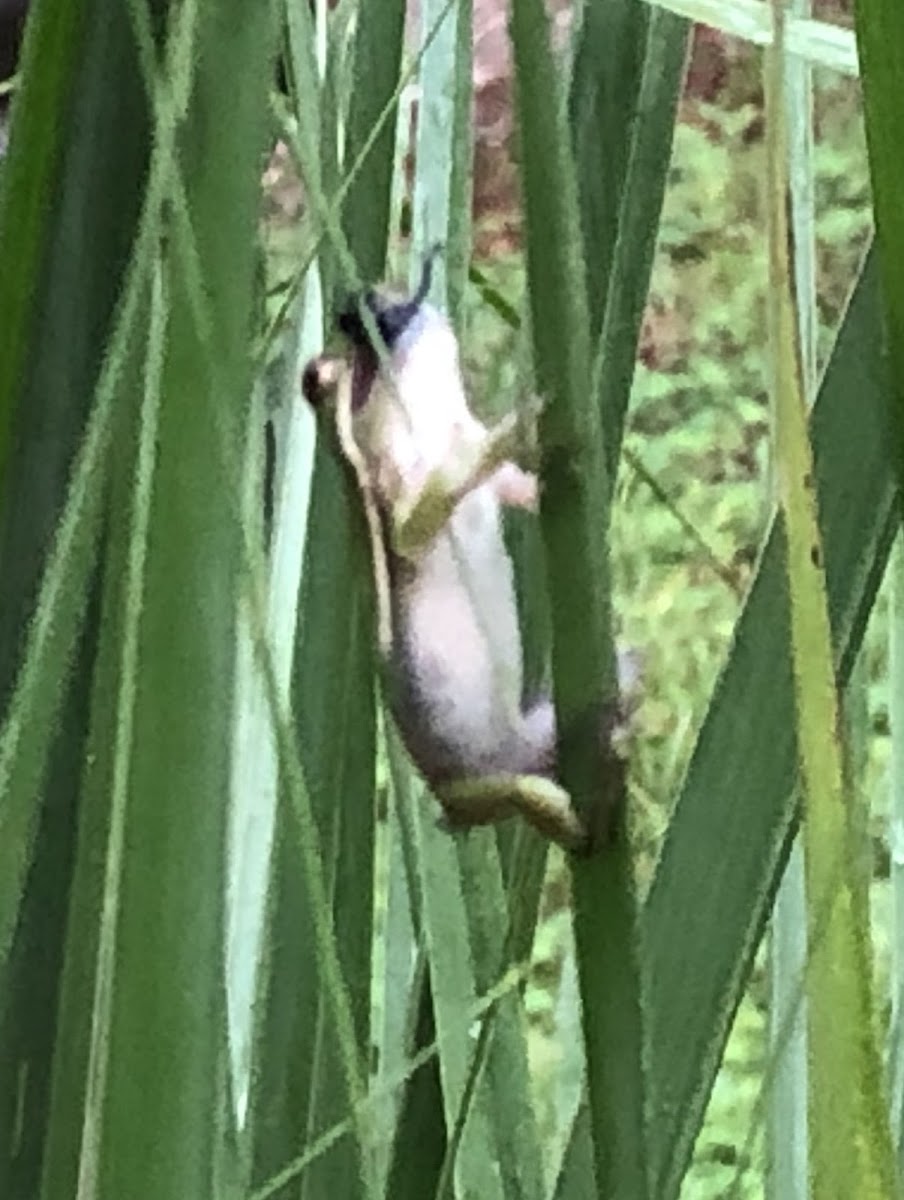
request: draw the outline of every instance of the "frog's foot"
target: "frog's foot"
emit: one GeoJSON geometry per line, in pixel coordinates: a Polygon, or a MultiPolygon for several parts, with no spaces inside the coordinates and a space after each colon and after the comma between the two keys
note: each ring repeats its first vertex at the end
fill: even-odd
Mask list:
{"type": "Polygon", "coordinates": [[[587,831],[573,808],[568,793],[551,779],[536,775],[498,774],[482,778],[445,781],[437,793],[443,806],[445,827],[453,831],[496,822],[518,813],[546,837],[572,852],[584,852],[589,848],[587,831]]]}
{"type": "Polygon", "coordinates": [[[342,372],[346,367],[344,360],[336,355],[324,353],[311,359],[304,368],[301,379],[302,393],[315,411],[323,407],[335,392],[342,372]]]}
{"type": "Polygon", "coordinates": [[[515,811],[508,798],[518,776],[475,777],[445,780],[435,786],[435,793],[443,808],[442,824],[451,832],[461,831],[477,826],[492,824],[511,817],[515,811]]]}
{"type": "Polygon", "coordinates": [[[498,500],[502,503],[511,507],[520,508],[533,512],[537,512],[539,496],[539,483],[536,474],[525,471],[512,462],[505,462],[491,477],[492,486],[498,500]]]}

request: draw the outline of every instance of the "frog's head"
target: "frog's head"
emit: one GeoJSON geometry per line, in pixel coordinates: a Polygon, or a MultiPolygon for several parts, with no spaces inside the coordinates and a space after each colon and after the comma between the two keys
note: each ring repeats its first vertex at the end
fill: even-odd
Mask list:
{"type": "Polygon", "coordinates": [[[425,256],[420,281],[414,295],[407,296],[387,287],[369,288],[358,296],[349,297],[337,315],[338,328],[357,350],[365,350],[380,357],[371,333],[375,330],[390,358],[410,344],[431,326],[446,323],[442,315],[426,301],[432,283],[433,263],[442,248],[437,244],[425,256]]]}
{"type": "Polygon", "coordinates": [[[438,246],[426,256],[418,285],[411,296],[381,286],[372,288],[347,303],[337,315],[338,328],[350,345],[343,355],[322,355],[308,364],[303,377],[303,392],[316,409],[345,383],[355,440],[371,462],[400,474],[414,461],[440,463],[448,453],[457,428],[470,419],[460,371],[457,339],[448,318],[427,300],[438,246]]]}
{"type": "MultiPolygon", "coordinates": [[[[336,315],[338,329],[350,344],[352,352],[347,363],[357,378],[353,393],[353,409],[357,411],[368,403],[381,365],[388,366],[395,377],[400,373],[413,348],[421,350],[454,336],[445,317],[426,300],[432,283],[433,263],[442,247],[435,245],[425,257],[420,281],[414,294],[410,296],[385,286],[369,288],[357,295],[348,296],[336,315]],[[379,340],[376,345],[372,335],[375,331],[379,340]]],[[[325,352],[309,361],[302,376],[302,392],[315,409],[320,408],[336,388],[342,369],[342,356],[325,352]]]]}
{"type": "Polygon", "coordinates": [[[426,300],[431,286],[434,261],[441,248],[437,245],[425,257],[420,280],[413,295],[404,295],[385,287],[371,288],[345,306],[338,316],[338,327],[351,344],[352,389],[351,408],[364,440],[370,444],[397,443],[402,431],[418,446],[418,452],[432,461],[448,443],[449,428],[466,416],[467,407],[462,384],[457,340],[453,328],[444,314],[426,300]]]}

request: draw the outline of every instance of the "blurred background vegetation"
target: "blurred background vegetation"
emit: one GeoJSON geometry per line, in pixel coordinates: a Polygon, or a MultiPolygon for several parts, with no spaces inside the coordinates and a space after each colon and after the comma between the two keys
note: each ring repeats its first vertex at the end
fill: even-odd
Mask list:
{"type": "MultiPolygon", "coordinates": [[[[612,563],[619,640],[642,652],[644,693],[636,714],[631,766],[632,845],[641,896],[650,884],[661,842],[719,673],[725,662],[772,510],[766,322],[765,155],[761,50],[700,24],[692,36],[631,395],[613,519],[612,563]]],[[[488,416],[510,410],[531,389],[531,349],[521,322],[528,303],[512,62],[503,3],[474,4],[475,149],[473,257],[460,317],[466,374],[477,409],[488,416]]],[[[873,224],[859,82],[821,68],[814,75],[816,225],[820,368],[824,364],[862,262],[873,224]]],[[[740,1006],[681,1195],[689,1200],[765,1194],[764,1100],[769,1067],[767,955],[760,950],[740,1006]]],[[[568,1070],[576,997],[569,872],[559,852],[550,853],[524,999],[534,1105],[544,1145],[560,1136],[560,1080],[568,1070]]],[[[311,200],[283,126],[299,119],[280,95],[271,101],[259,236],[266,303],[260,305],[254,347],[276,375],[283,366],[296,317],[287,302],[310,255],[311,200]]],[[[882,585],[865,640],[853,688],[859,744],[855,785],[870,806],[871,884],[878,995],[888,995],[889,948],[888,709],[888,598],[882,585]]],[[[380,957],[395,863],[376,853],[375,960],[380,957]]],[[[391,272],[404,280],[412,216],[403,202],[387,248],[391,272]]],[[[405,118],[417,111],[417,90],[402,92],[401,175],[411,180],[418,165],[405,144],[405,118]]],[[[851,0],[822,0],[813,15],[851,29],[851,0]]],[[[560,0],[549,7],[558,48],[567,43],[571,5],[560,0]]],[[[394,999],[374,983],[374,1025],[385,1019],[394,999]]],[[[288,942],[284,924],[274,936],[275,959],[288,942]]],[[[268,1110],[261,1124],[274,1139],[279,1122],[268,1110]]],[[[324,1196],[315,1183],[306,1193],[284,1189],[266,1194],[324,1196]]],[[[308,1145],[308,1129],[283,1145],[308,1145]]]]}

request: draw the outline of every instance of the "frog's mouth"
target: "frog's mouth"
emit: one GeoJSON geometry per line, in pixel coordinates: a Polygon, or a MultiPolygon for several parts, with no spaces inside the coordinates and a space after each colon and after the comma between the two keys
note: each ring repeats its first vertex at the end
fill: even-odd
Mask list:
{"type": "Polygon", "coordinates": [[[352,366],[351,399],[351,409],[353,414],[360,412],[366,405],[370,397],[379,367],[379,361],[375,352],[369,346],[359,347],[354,356],[352,366]]]}

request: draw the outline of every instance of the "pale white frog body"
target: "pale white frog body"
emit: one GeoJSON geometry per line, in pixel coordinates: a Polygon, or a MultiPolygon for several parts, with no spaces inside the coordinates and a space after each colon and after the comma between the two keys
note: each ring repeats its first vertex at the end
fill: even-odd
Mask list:
{"type": "Polygon", "coordinates": [[[429,263],[417,293],[410,301],[372,291],[338,320],[354,349],[348,360],[322,356],[305,369],[304,393],[317,405],[327,393],[335,393],[337,425],[342,449],[355,470],[370,528],[380,616],[380,637],[389,702],[411,758],[436,793],[451,827],[485,824],[519,812],[539,829],[570,849],[587,849],[588,838],[565,790],[556,782],[556,727],[553,706],[548,696],[529,706],[523,702],[522,650],[512,564],[503,538],[502,505],[536,507],[537,480],[511,461],[520,444],[520,429],[514,416],[489,429],[471,413],[463,385],[456,338],[445,316],[424,301],[429,285],[429,263]],[[383,347],[380,355],[373,349],[375,331],[383,347]]]}
{"type": "Polygon", "coordinates": [[[393,699],[399,721],[430,767],[424,772],[431,780],[470,773],[543,773],[551,770],[554,762],[554,729],[548,704],[544,721],[522,711],[522,651],[511,562],[504,548],[498,499],[488,483],[461,501],[452,519],[416,564],[394,557],[390,560],[392,610],[395,633],[390,672],[393,699]]]}
{"type": "MultiPolygon", "coordinates": [[[[388,666],[393,709],[416,763],[431,783],[476,774],[541,774],[553,771],[555,728],[550,704],[522,711],[522,652],[512,564],[504,542],[501,501],[532,505],[536,496],[536,481],[509,462],[461,498],[443,527],[414,560],[389,552],[390,590],[394,635],[388,666]]],[[[460,455],[466,444],[478,452],[488,432],[469,410],[461,383],[457,343],[447,321],[430,305],[423,305],[392,348],[393,369],[389,381],[381,371],[366,405],[353,418],[354,431],[376,483],[380,505],[411,506],[426,478],[460,455]]]]}

